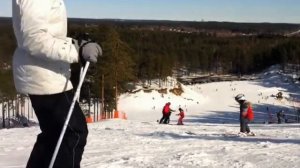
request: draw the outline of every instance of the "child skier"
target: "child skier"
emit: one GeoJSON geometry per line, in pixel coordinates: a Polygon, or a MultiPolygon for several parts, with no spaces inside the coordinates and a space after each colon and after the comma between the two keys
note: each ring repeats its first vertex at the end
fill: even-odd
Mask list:
{"type": "Polygon", "coordinates": [[[185,125],[183,124],[184,112],[182,108],[179,108],[179,111],[180,113],[176,115],[180,116],[178,120],[177,126],[178,125],[185,125]]]}
{"type": "Polygon", "coordinates": [[[251,104],[250,102],[246,101],[244,94],[238,94],[235,98],[235,100],[239,103],[240,107],[240,133],[245,134],[250,136],[254,136],[255,134],[252,132],[251,132],[249,127],[248,124],[254,117],[252,109],[251,104]]]}

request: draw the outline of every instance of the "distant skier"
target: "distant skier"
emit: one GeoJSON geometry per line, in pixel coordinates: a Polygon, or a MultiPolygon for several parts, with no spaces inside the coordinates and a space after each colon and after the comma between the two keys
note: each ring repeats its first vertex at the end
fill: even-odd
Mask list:
{"type": "Polygon", "coordinates": [[[163,108],[162,113],[162,117],[159,122],[159,124],[162,124],[165,119],[166,117],[167,119],[167,109],[170,105],[170,102],[168,102],[168,104],[167,102],[163,108]]]}
{"type": "Polygon", "coordinates": [[[163,108],[162,113],[163,115],[159,123],[162,124],[162,123],[164,124],[168,124],[170,120],[170,118],[171,112],[175,111],[170,108],[171,103],[169,101],[168,104],[167,102],[163,108]]]}
{"type": "Polygon", "coordinates": [[[170,120],[170,119],[172,112],[175,112],[175,110],[170,109],[170,111],[167,116],[165,123],[169,124],[170,120]]]}
{"type": "Polygon", "coordinates": [[[177,114],[179,117],[177,125],[185,125],[183,123],[183,119],[185,115],[183,109],[181,108],[179,108],[179,114],[177,114]]]}
{"type": "Polygon", "coordinates": [[[246,101],[244,94],[238,94],[235,98],[235,100],[239,103],[240,107],[240,132],[248,135],[252,135],[253,137],[254,133],[252,132],[251,132],[248,124],[252,119],[253,121],[254,116],[253,111],[251,105],[252,104],[248,101],[246,101]]]}
{"type": "Polygon", "coordinates": [[[285,122],[285,115],[283,110],[280,110],[280,111],[276,113],[277,118],[278,122],[278,124],[281,124],[283,119],[285,122]]]}

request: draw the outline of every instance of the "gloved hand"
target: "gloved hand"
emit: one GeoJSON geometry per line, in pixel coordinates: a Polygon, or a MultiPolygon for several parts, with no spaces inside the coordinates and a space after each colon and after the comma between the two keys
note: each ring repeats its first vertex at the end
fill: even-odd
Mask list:
{"type": "Polygon", "coordinates": [[[85,43],[81,46],[79,52],[80,50],[80,55],[81,61],[85,61],[86,62],[88,61],[92,63],[96,63],[97,61],[98,56],[102,56],[102,50],[99,44],[98,44],[94,42],[88,42],[86,43],[85,43]]]}
{"type": "Polygon", "coordinates": [[[80,43],[79,45],[77,40],[73,40],[73,43],[77,49],[79,54],[80,60],[80,61],[83,65],[88,61],[92,63],[96,63],[97,61],[98,56],[102,56],[102,50],[99,44],[98,44],[94,42],[81,41],[81,45],[80,43]]]}

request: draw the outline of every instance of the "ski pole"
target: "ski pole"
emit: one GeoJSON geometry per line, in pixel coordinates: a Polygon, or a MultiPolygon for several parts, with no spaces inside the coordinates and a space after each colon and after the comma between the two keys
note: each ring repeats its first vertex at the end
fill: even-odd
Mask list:
{"type": "MultiPolygon", "coordinates": [[[[79,77],[80,80],[83,74],[84,69],[85,68],[81,67],[79,77]]],[[[81,87],[79,90],[79,94],[77,98],[78,102],[80,101],[80,97],[81,87]]]]}
{"type": "Polygon", "coordinates": [[[59,138],[54,152],[50,163],[49,168],[52,168],[56,159],[57,155],[59,150],[65,133],[70,119],[73,112],[74,107],[78,97],[80,93],[79,93],[88,69],[90,62],[86,62],[83,72],[81,77],[77,88],[75,94],[73,98],[72,103],[68,112],[68,114],[63,126],[61,133],[59,138]]]}

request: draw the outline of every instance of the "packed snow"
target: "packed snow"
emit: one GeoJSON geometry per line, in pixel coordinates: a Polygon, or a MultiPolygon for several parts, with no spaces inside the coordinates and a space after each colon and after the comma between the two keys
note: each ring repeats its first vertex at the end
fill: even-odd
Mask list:
{"type": "MultiPolygon", "coordinates": [[[[278,69],[274,68],[260,75],[258,80],[248,81],[221,82],[182,86],[184,91],[180,97],[170,93],[163,95],[154,90],[150,93],[146,93],[142,90],[136,93],[120,95],[118,108],[127,114],[128,120],[113,119],[89,124],[89,136],[82,162],[82,168],[114,168],[123,167],[127,168],[142,167],[154,168],[167,167],[186,167],[191,168],[206,167],[210,168],[237,167],[252,168],[256,167],[271,168],[277,167],[296,168],[300,166],[300,124],[295,123],[300,98],[299,91],[299,84],[294,84],[287,75],[282,74],[278,69]],[[257,135],[252,137],[241,137],[237,135],[239,131],[239,108],[233,97],[239,93],[245,93],[247,100],[252,102],[255,113],[255,121],[250,125],[250,129],[257,135]],[[172,114],[170,125],[158,124],[157,120],[161,119],[162,107],[167,102],[171,102],[171,108],[177,111],[172,114]],[[284,109],[290,123],[277,124],[275,113],[284,109]],[[184,126],[177,125],[178,113],[178,107],[185,109],[184,126]],[[283,99],[279,100],[275,95],[279,92],[283,92],[283,99]]],[[[23,168],[26,164],[37,135],[40,131],[37,125],[27,128],[5,129],[0,130],[0,168],[23,168]]]]}

